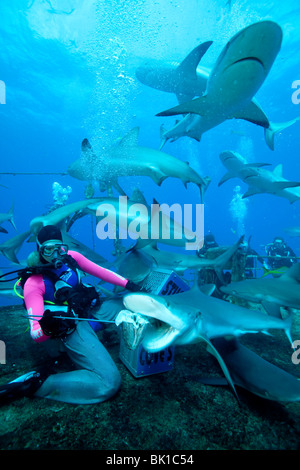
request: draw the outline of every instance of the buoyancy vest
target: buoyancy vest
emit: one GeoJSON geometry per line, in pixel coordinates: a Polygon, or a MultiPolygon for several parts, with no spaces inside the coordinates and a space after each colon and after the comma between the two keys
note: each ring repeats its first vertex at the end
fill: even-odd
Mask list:
{"type": "MultiPolygon", "coordinates": [[[[87,315],[90,308],[97,307],[101,304],[99,297],[99,295],[94,287],[85,285],[81,281],[80,268],[77,263],[76,260],[69,255],[64,255],[64,263],[61,268],[56,269],[45,266],[45,268],[40,267],[39,274],[42,274],[45,287],[44,301],[60,305],[67,304],[80,316],[87,315]]],[[[21,282],[21,286],[23,286],[29,276],[25,275],[21,282]]]]}

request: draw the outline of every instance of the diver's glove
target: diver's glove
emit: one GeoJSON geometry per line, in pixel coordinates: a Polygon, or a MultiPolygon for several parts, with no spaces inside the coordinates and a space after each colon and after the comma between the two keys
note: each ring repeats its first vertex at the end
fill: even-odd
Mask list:
{"type": "Polygon", "coordinates": [[[132,281],[128,281],[125,287],[127,289],[132,292],[148,292],[148,290],[140,286],[132,281]]]}
{"type": "Polygon", "coordinates": [[[69,308],[67,312],[63,311],[51,311],[48,309],[44,311],[43,317],[38,321],[45,335],[50,336],[53,338],[62,336],[67,335],[73,332],[76,328],[76,317],[72,309],[69,308]],[[64,318],[59,318],[63,316],[64,318]],[[65,317],[70,317],[66,319],[65,317]]]}

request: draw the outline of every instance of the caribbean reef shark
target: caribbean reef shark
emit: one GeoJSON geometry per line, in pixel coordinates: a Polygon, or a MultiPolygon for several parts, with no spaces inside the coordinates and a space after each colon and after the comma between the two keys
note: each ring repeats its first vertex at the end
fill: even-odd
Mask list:
{"type": "Polygon", "coordinates": [[[91,145],[87,139],[83,139],[81,150],[81,157],[72,163],[68,169],[68,174],[77,179],[87,181],[91,181],[95,180],[100,182],[100,189],[103,191],[113,186],[121,195],[126,195],[118,183],[118,177],[123,176],[149,176],[157,185],[161,185],[166,178],[171,177],[180,179],[186,187],[187,183],[194,183],[200,188],[201,201],[206,190],[211,180],[209,177],[202,177],[186,163],[172,156],[154,149],[143,147],[138,145],[139,127],[133,129],[115,146],[98,156],[94,152],[91,145]]]}
{"type": "MultiPolygon", "coordinates": [[[[235,339],[229,341],[223,338],[215,338],[212,342],[215,349],[208,351],[215,355],[214,351],[216,350],[218,354],[224,361],[234,384],[247,390],[256,395],[266,399],[281,402],[296,402],[300,401],[300,381],[296,377],[267,361],[235,339]]],[[[199,379],[200,382],[212,385],[226,385],[227,381],[222,378],[212,378],[210,379],[199,379]]]]}
{"type": "Polygon", "coordinates": [[[236,34],[224,47],[208,77],[205,91],[197,98],[181,103],[177,106],[157,114],[157,116],[168,116],[182,114],[187,115],[183,120],[176,124],[174,128],[166,132],[162,132],[163,143],[168,138],[174,139],[183,135],[187,135],[199,141],[202,134],[228,119],[243,119],[261,126],[265,129],[265,137],[268,145],[273,151],[274,147],[274,134],[297,121],[298,118],[285,124],[272,124],[258,104],[254,97],[266,78],[280,49],[282,40],[282,31],[279,25],[271,21],[262,21],[251,25],[236,34]],[[200,115],[196,118],[188,115],[200,115]]]}
{"type": "Polygon", "coordinates": [[[199,257],[195,254],[176,253],[163,251],[157,248],[156,244],[150,244],[140,250],[142,254],[152,258],[154,262],[154,265],[167,269],[171,269],[179,274],[183,274],[188,269],[198,270],[206,268],[217,270],[223,269],[234,254],[238,249],[244,237],[241,237],[233,246],[228,248],[225,252],[213,259],[209,259],[204,257],[199,257]]]}
{"type": "MultiPolygon", "coordinates": [[[[235,388],[229,371],[222,357],[214,346],[212,340],[216,338],[225,337],[236,338],[247,333],[265,332],[270,329],[284,330],[290,340],[291,317],[284,320],[268,316],[258,311],[250,310],[228,302],[206,295],[201,291],[196,283],[191,290],[170,296],[149,295],[141,293],[128,294],[124,296],[123,301],[127,313],[138,314],[150,322],[147,328],[141,343],[148,352],[156,352],[170,345],[180,345],[194,343],[202,341],[206,342],[210,351],[215,355],[232,390],[237,397],[235,388]]],[[[215,286],[208,286],[204,286],[212,292],[215,286]]],[[[116,323],[119,324],[117,316],[116,323]]]]}
{"type": "Polygon", "coordinates": [[[6,241],[0,245],[0,252],[7,258],[14,263],[19,264],[20,264],[18,259],[17,258],[16,254],[19,250],[24,242],[29,237],[31,232],[30,231],[26,231],[26,232],[19,234],[16,236],[6,241]]]}
{"type": "Polygon", "coordinates": [[[33,234],[37,234],[41,227],[48,225],[55,225],[59,224],[66,219],[72,214],[85,208],[92,204],[98,203],[102,198],[95,198],[93,199],[88,199],[76,202],[60,207],[45,215],[39,216],[31,220],[30,225],[30,230],[33,234]]]}
{"type": "Polygon", "coordinates": [[[249,197],[258,194],[268,193],[280,197],[286,198],[292,203],[300,199],[300,188],[294,189],[300,186],[300,182],[292,182],[287,180],[282,177],[282,164],[277,165],[273,171],[269,171],[261,167],[268,165],[267,163],[249,163],[238,153],[230,151],[225,151],[220,154],[220,159],[228,171],[222,178],[219,183],[219,186],[230,179],[236,177],[241,179],[244,183],[248,184],[248,189],[243,196],[243,198],[249,197]]]}
{"type": "Polygon", "coordinates": [[[14,220],[14,202],[8,212],[9,213],[0,213],[0,232],[7,233],[8,233],[6,229],[4,229],[1,225],[3,222],[8,221],[11,223],[15,230],[17,230],[14,220]]]}
{"type": "Polygon", "coordinates": [[[226,294],[241,298],[256,303],[261,303],[268,313],[273,316],[281,317],[280,307],[286,307],[300,309],[300,291],[299,287],[300,277],[300,263],[295,264],[279,277],[273,278],[246,279],[246,280],[231,283],[226,286],[223,286],[219,289],[226,294]]]}

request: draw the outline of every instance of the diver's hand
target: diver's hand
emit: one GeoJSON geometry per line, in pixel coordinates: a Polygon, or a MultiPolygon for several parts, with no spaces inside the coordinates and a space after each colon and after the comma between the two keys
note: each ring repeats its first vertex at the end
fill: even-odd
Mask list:
{"type": "Polygon", "coordinates": [[[130,291],[133,292],[148,292],[148,290],[140,286],[132,281],[128,281],[125,287],[130,291]]]}
{"type": "Polygon", "coordinates": [[[38,321],[45,335],[53,337],[58,337],[63,336],[70,333],[74,331],[76,327],[76,317],[74,313],[71,309],[68,309],[68,312],[62,311],[50,311],[48,308],[44,313],[42,318],[38,321]],[[70,317],[67,319],[58,317],[70,317]]]}

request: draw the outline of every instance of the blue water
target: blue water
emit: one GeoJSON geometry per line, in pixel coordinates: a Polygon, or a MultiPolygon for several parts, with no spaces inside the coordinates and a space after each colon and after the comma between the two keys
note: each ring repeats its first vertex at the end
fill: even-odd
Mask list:
{"type": "MultiPolygon", "coordinates": [[[[79,157],[82,139],[88,138],[97,152],[108,148],[135,126],[140,126],[139,144],[158,149],[160,144],[159,129],[162,122],[169,129],[175,118],[157,118],[155,114],[177,104],[175,95],[157,91],[142,84],[135,77],[135,69],[147,59],[173,60],[180,61],[201,42],[213,40],[213,44],[202,60],[201,65],[211,67],[228,40],[243,27],[260,20],[267,19],[277,22],[283,30],[282,47],[268,76],[256,97],[271,122],[281,122],[291,120],[299,115],[300,106],[292,103],[292,83],[299,78],[300,9],[295,2],[227,0],[204,1],[134,0],[123,2],[116,0],[28,0],[3,1],[0,5],[0,78],[6,85],[6,104],[0,105],[1,121],[1,172],[65,172],[69,164],[79,157]]],[[[231,120],[205,133],[200,143],[185,137],[165,145],[164,151],[185,161],[201,174],[210,176],[213,180],[205,195],[205,231],[213,231],[219,244],[233,244],[243,229],[247,237],[251,235],[253,248],[263,254],[265,245],[281,234],[299,256],[300,243],[298,238],[289,238],[283,228],[299,225],[299,201],[292,205],[285,199],[266,194],[239,201],[240,206],[233,204],[233,197],[246,191],[247,186],[239,180],[231,180],[219,188],[217,184],[226,171],[218,155],[224,150],[236,150],[250,162],[268,162],[274,166],[283,162],[283,177],[300,182],[299,145],[300,121],[275,137],[275,151],[271,151],[265,143],[263,129],[245,121],[231,120]],[[244,215],[237,220],[236,211],[244,215]]],[[[14,176],[0,174],[0,183],[9,189],[0,187],[1,201],[0,212],[6,212],[15,201],[15,222],[20,233],[28,229],[33,218],[46,212],[53,203],[52,186],[54,182],[73,187],[68,202],[84,199],[84,189],[87,184],[67,176],[52,175],[14,176]]],[[[159,188],[150,178],[120,178],[120,184],[130,196],[134,186],[142,189],[149,204],[154,196],[160,203],[199,203],[199,189],[191,183],[186,190],[179,180],[167,179],[159,188]]],[[[71,234],[107,256],[107,242],[97,240],[92,220],[85,218],[76,223],[71,234]]],[[[0,244],[16,234],[10,223],[4,222],[8,234],[0,233],[0,244]]],[[[33,248],[33,244],[25,244],[17,255],[22,261],[33,248]]],[[[0,266],[14,268],[2,255],[0,266]]],[[[101,194],[95,184],[96,196],[101,194]]]]}

